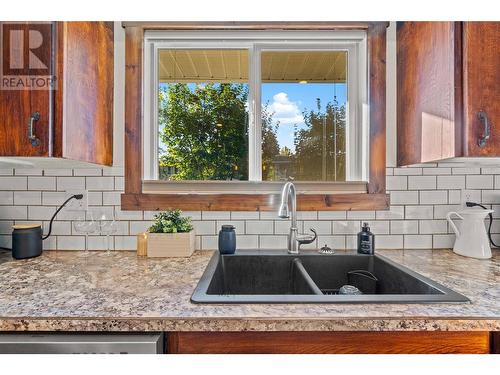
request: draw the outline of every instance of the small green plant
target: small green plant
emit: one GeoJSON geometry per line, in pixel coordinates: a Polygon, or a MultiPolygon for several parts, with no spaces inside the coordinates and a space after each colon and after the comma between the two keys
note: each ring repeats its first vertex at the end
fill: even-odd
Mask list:
{"type": "Polygon", "coordinates": [[[190,217],[181,217],[182,211],[180,210],[170,210],[172,211],[162,212],[154,216],[154,223],[148,230],[149,233],[179,233],[190,232],[193,228],[190,217]]]}

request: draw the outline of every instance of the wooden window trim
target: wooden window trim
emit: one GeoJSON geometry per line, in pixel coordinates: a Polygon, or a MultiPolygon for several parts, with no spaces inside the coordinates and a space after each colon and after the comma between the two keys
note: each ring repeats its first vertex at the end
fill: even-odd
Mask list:
{"type": "Polygon", "coordinates": [[[386,138],[385,134],[386,120],[386,34],[387,22],[205,22],[198,23],[187,22],[124,22],[125,34],[125,177],[125,191],[121,198],[121,209],[126,210],[162,210],[176,208],[187,210],[205,210],[273,211],[277,209],[280,197],[276,194],[172,194],[144,193],[142,185],[142,101],[143,47],[145,30],[225,30],[229,29],[236,30],[281,29],[292,30],[338,30],[357,29],[367,30],[369,71],[369,107],[370,129],[369,180],[366,193],[308,194],[298,194],[297,201],[299,210],[380,210],[389,208],[389,197],[385,191],[386,149],[386,138]]]}

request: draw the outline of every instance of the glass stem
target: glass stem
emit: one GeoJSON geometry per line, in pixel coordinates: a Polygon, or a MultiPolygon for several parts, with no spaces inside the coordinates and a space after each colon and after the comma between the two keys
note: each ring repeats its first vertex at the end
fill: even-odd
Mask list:
{"type": "Polygon", "coordinates": [[[107,252],[109,256],[110,253],[110,249],[109,238],[109,236],[110,238],[109,233],[106,234],[107,248],[107,252]]]}

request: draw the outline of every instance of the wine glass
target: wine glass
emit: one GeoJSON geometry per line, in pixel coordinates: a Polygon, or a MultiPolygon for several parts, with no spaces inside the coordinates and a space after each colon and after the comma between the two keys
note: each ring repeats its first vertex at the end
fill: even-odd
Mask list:
{"type": "Polygon", "coordinates": [[[110,242],[109,244],[110,239],[110,235],[116,233],[117,229],[117,225],[115,219],[114,212],[109,210],[99,210],[94,213],[94,219],[96,220],[97,226],[101,235],[106,235],[106,255],[111,255],[110,242]]]}
{"type": "Polygon", "coordinates": [[[85,234],[85,252],[81,255],[86,256],[90,255],[89,248],[89,244],[88,237],[90,233],[94,233],[96,229],[96,226],[90,211],[77,211],[75,219],[73,221],[73,225],[75,232],[85,234]]]}

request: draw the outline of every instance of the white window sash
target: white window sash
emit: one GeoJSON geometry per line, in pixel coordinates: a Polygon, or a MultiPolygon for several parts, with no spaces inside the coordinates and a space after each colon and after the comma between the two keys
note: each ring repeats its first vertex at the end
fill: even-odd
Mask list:
{"type": "Polygon", "coordinates": [[[367,95],[366,33],[362,31],[337,31],[333,32],[317,31],[155,31],[146,31],[144,50],[143,140],[143,180],[158,180],[158,52],[162,49],[247,49],[249,61],[249,93],[248,97],[249,115],[249,181],[258,182],[262,181],[261,120],[261,52],[269,50],[295,51],[300,50],[344,50],[348,52],[347,106],[346,161],[346,181],[367,181],[368,142],[364,140],[368,135],[369,122],[366,115],[367,95]]]}

